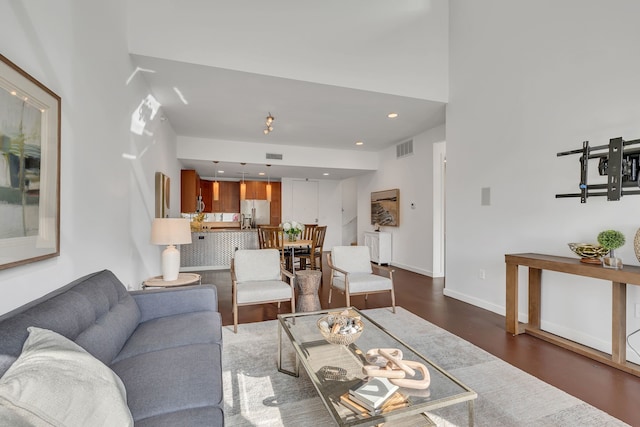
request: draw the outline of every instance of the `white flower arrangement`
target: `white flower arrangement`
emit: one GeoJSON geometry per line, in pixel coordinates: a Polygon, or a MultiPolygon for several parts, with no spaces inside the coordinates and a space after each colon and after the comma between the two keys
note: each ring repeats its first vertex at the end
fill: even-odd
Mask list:
{"type": "Polygon", "coordinates": [[[289,236],[290,240],[293,238],[297,237],[301,233],[303,229],[303,225],[295,221],[286,221],[288,222],[284,222],[280,225],[284,232],[289,236]]]}

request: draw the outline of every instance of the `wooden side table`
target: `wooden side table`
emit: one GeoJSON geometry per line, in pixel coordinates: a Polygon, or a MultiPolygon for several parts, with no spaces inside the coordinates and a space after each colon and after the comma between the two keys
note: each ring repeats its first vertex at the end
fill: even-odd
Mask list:
{"type": "Polygon", "coordinates": [[[157,276],[149,278],[144,281],[143,280],[142,289],[144,289],[147,287],[175,287],[191,285],[196,284],[201,285],[201,275],[196,273],[179,273],[177,280],[171,281],[164,281],[162,276],[157,276]]]}

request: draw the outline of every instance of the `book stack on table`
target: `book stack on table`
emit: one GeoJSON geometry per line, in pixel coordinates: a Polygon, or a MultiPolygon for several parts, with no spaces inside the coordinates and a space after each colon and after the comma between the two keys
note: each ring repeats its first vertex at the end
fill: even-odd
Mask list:
{"type": "Polygon", "coordinates": [[[398,391],[399,387],[393,384],[386,378],[372,378],[363,381],[350,388],[348,392],[344,393],[341,397],[341,403],[356,413],[363,415],[374,415],[391,411],[408,405],[408,401],[406,397],[398,391]]]}

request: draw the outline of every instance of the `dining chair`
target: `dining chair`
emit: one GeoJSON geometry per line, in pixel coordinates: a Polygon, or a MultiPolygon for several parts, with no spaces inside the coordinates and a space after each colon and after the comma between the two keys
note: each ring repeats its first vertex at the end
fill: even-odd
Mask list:
{"type": "Polygon", "coordinates": [[[329,295],[328,302],[331,303],[332,292],[333,288],[345,294],[347,308],[351,305],[350,299],[351,295],[365,294],[365,300],[371,293],[390,292],[393,311],[395,314],[395,298],[393,278],[394,270],[388,267],[380,266],[371,263],[369,248],[365,246],[335,246],[327,256],[328,260],[328,265],[331,269],[329,295]],[[376,269],[378,273],[384,271],[389,277],[374,274],[372,266],[376,269]]]}
{"type": "Polygon", "coordinates": [[[236,251],[231,261],[232,299],[232,306],[234,321],[234,333],[237,333],[238,323],[238,310],[240,306],[272,303],[277,302],[280,310],[280,303],[284,301],[291,301],[291,312],[295,314],[295,296],[294,275],[285,269],[281,263],[279,252],[275,249],[245,249],[236,251]]]}
{"type": "Polygon", "coordinates": [[[312,238],[312,243],[310,251],[297,255],[300,259],[300,269],[306,269],[307,259],[309,260],[310,268],[313,270],[318,269],[322,272],[322,260],[324,240],[325,238],[327,226],[316,226],[312,238]]]}
{"type": "Polygon", "coordinates": [[[286,266],[285,252],[284,243],[284,232],[280,227],[276,226],[261,226],[258,228],[259,242],[259,249],[276,249],[279,251],[282,265],[286,266]]]}
{"type": "Polygon", "coordinates": [[[301,239],[304,240],[312,240],[317,224],[303,224],[303,230],[301,235],[301,239]]]}

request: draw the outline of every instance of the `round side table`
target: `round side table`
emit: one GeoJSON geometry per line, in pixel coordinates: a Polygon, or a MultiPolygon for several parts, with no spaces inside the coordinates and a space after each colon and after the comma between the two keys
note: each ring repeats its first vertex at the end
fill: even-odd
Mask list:
{"type": "Polygon", "coordinates": [[[162,276],[158,276],[152,277],[143,281],[142,288],[143,290],[147,287],[174,287],[191,285],[196,284],[201,284],[201,278],[200,274],[194,273],[179,273],[177,280],[171,281],[164,281],[162,276]]]}
{"type": "Polygon", "coordinates": [[[317,270],[299,270],[295,272],[298,291],[298,296],[296,304],[296,312],[308,312],[322,310],[318,296],[318,291],[322,274],[322,272],[317,270]]]}

